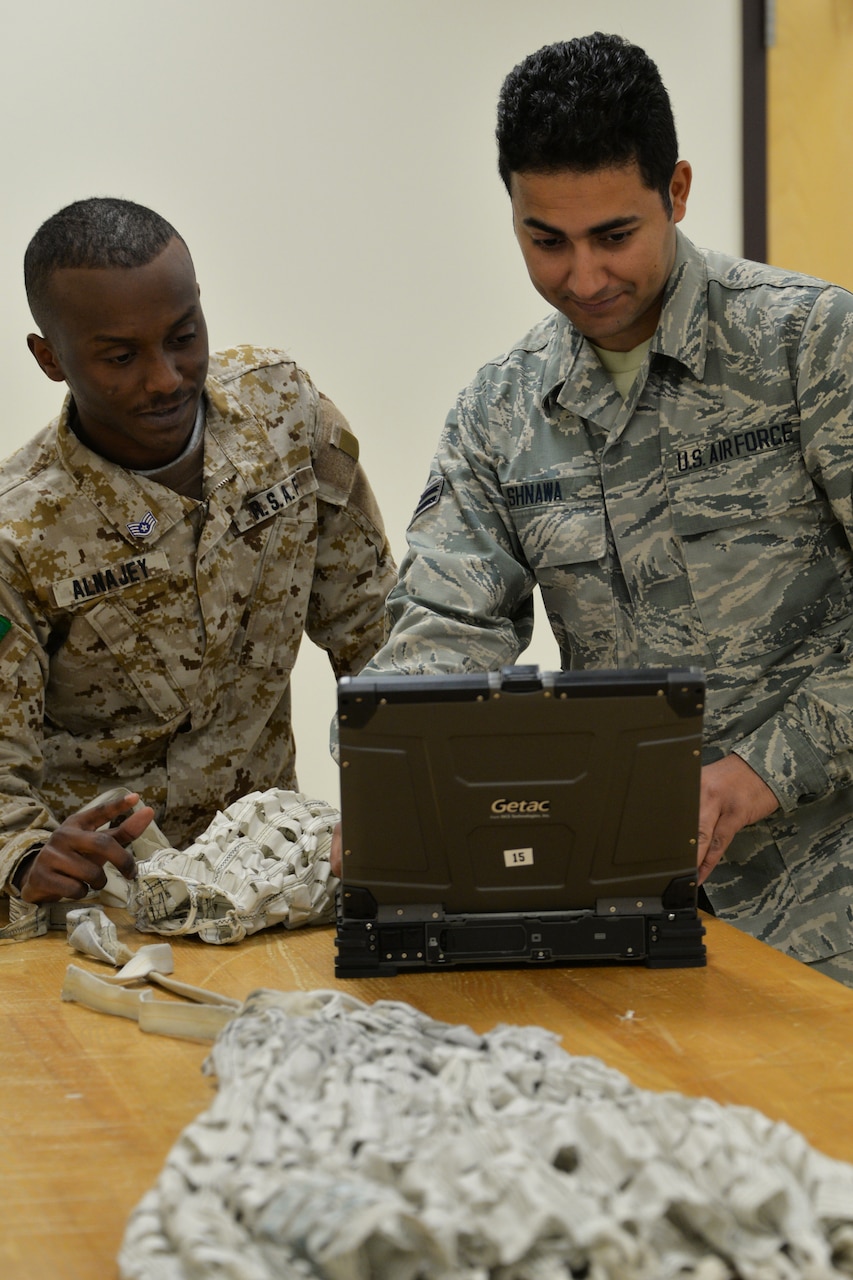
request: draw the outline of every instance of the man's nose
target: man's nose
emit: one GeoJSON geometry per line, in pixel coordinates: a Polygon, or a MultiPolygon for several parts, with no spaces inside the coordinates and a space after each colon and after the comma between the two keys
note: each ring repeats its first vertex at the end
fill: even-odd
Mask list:
{"type": "Polygon", "coordinates": [[[182,379],[175,360],[171,354],[165,351],[154,354],[146,363],[144,383],[146,394],[171,395],[180,387],[182,379]]]}
{"type": "Polygon", "coordinates": [[[594,251],[582,247],[575,250],[572,257],[566,282],[567,291],[580,302],[595,300],[598,296],[604,293],[607,287],[607,273],[594,251]]]}

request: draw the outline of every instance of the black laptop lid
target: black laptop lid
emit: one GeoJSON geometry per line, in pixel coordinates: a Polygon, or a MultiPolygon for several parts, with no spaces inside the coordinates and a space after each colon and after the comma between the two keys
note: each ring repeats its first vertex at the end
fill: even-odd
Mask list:
{"type": "Polygon", "coordinates": [[[352,677],[339,681],[344,914],[365,917],[393,905],[436,904],[446,913],[594,910],[600,914],[650,910],[653,902],[672,908],[694,906],[704,678],[696,669],[541,673],[536,667],[511,667],[502,672],[448,676],[352,677]]]}

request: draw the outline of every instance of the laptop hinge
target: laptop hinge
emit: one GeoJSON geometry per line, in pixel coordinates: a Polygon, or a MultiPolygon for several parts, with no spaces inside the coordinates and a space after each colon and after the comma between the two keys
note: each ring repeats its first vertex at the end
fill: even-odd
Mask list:
{"type": "Polygon", "coordinates": [[[413,903],[409,904],[399,904],[395,906],[381,905],[377,907],[376,922],[382,924],[398,923],[416,921],[420,923],[431,920],[443,920],[445,916],[444,907],[439,903],[413,903]]]}
{"type": "Polygon", "coordinates": [[[631,915],[660,915],[664,910],[661,898],[655,896],[633,897],[600,898],[596,900],[595,914],[599,916],[610,916],[619,917],[631,915]]]}

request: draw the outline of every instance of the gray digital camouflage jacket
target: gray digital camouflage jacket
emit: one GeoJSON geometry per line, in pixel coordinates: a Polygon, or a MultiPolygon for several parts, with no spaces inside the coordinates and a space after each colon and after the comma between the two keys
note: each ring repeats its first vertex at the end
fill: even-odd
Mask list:
{"type": "Polygon", "coordinates": [[[706,887],[718,914],[807,961],[853,949],[853,296],[819,281],[697,249],[679,233],[677,257],[647,362],[624,403],[593,351],[563,315],[552,314],[506,354],[482,368],[448,417],[429,478],[409,530],[409,552],[389,601],[394,632],[369,668],[402,673],[494,668],[514,661],[531,638],[533,590],[540,588],[565,669],[698,664],[708,679],[706,762],[736,750],[772,787],[782,807],[768,820],[740,833],[706,887]]]}
{"type": "Polygon", "coordinates": [[[336,674],[355,674],[383,641],[384,599],[395,576],[377,504],[358,461],[358,443],[331,402],[320,396],[305,373],[282,353],[242,348],[212,356],[206,391],[204,497],[201,504],[103,459],[80,443],[68,427],[68,401],[58,419],[0,467],[0,885],[26,851],[97,794],[117,783],[140,792],[171,842],[182,848],[231,800],[259,788],[296,789],[289,680],[303,632],[328,652],[336,674]]]}

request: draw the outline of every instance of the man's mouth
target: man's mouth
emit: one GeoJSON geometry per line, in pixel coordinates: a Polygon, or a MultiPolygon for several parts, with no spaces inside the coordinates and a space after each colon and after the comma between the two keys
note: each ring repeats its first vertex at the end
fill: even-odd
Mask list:
{"type": "Polygon", "coordinates": [[[568,298],[569,305],[573,306],[586,313],[593,315],[606,310],[621,298],[621,292],[606,298],[586,301],[571,297],[568,298]]]}
{"type": "Polygon", "coordinates": [[[169,419],[174,416],[178,416],[186,409],[193,399],[191,394],[180,399],[157,405],[152,405],[137,411],[138,416],[160,419],[169,419]]]}

